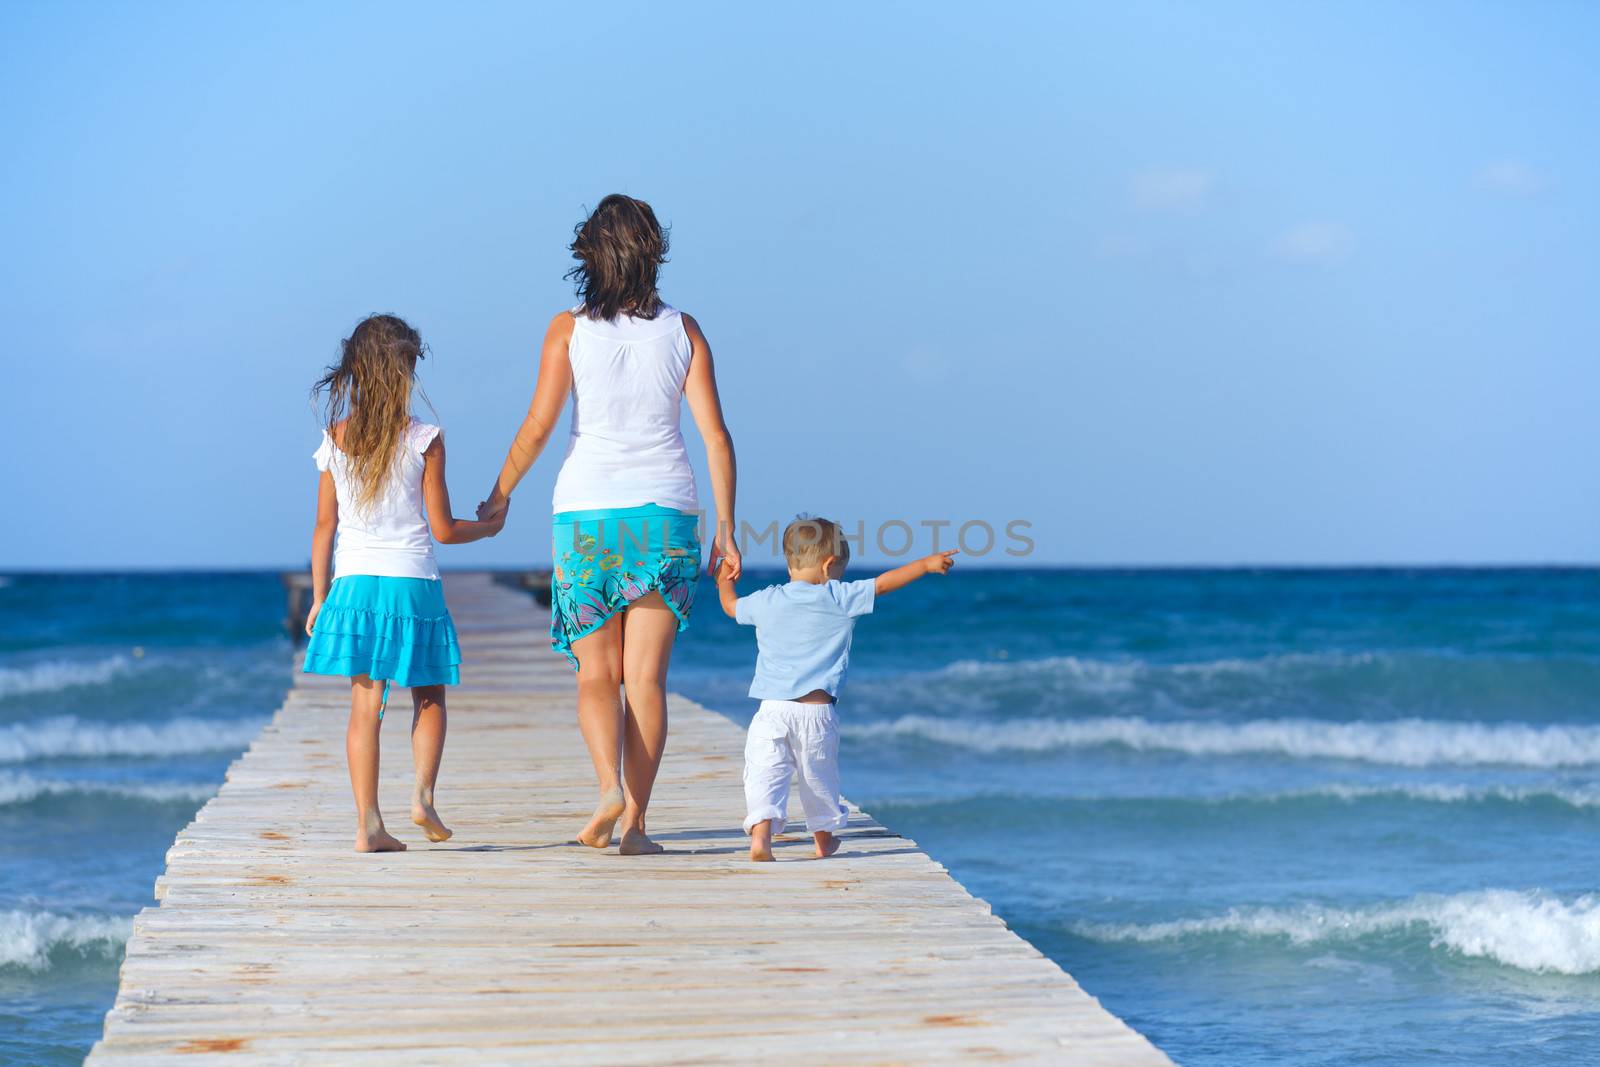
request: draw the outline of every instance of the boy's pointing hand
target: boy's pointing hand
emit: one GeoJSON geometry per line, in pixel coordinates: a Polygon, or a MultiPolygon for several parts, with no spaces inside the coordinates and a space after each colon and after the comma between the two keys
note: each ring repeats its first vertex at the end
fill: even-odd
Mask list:
{"type": "Polygon", "coordinates": [[[948,573],[954,564],[953,556],[957,554],[958,550],[947,550],[942,552],[935,553],[924,558],[923,563],[927,573],[943,575],[948,573]]]}

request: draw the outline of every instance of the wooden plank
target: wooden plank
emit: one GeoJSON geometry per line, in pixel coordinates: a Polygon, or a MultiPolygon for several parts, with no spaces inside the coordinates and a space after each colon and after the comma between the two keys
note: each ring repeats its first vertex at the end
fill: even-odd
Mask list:
{"type": "Polygon", "coordinates": [[[488,575],[449,575],[448,596],[463,640],[463,685],[450,691],[450,732],[437,800],[456,837],[435,845],[408,831],[410,765],[405,710],[397,705],[386,721],[380,798],[391,827],[412,846],[405,854],[356,855],[342,741],[348,691],[343,680],[299,676],[283,707],[228,772],[224,786],[174,841],[152,906],[136,917],[117,998],[88,1063],[427,1064],[1046,1063],[1139,1067],[1170,1062],[989,911],[914,844],[853,808],[840,854],[816,863],[796,803],[775,864],[750,864],[740,827],[742,734],[730,721],[672,695],[670,744],[649,822],[666,855],[627,858],[572,843],[594,804],[594,777],[574,721],[571,671],[548,649],[544,624],[527,594],[488,575]]]}

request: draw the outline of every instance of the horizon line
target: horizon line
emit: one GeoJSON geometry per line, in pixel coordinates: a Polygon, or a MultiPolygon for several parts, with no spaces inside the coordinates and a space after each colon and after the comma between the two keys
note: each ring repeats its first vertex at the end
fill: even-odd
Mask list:
{"type": "MultiPolygon", "coordinates": [[[[1000,571],[1149,572],[1168,571],[1570,571],[1600,570],[1600,561],[1495,561],[1473,562],[1443,561],[1419,562],[1127,562],[1102,563],[1076,562],[1029,563],[973,560],[960,560],[966,570],[1000,571]]],[[[53,566],[0,568],[0,576],[39,576],[224,575],[308,573],[311,569],[308,563],[301,565],[141,565],[117,567],[80,566],[53,566]]],[[[440,566],[441,574],[486,572],[509,573],[551,570],[548,563],[492,565],[440,566]]],[[[753,564],[745,569],[753,571],[783,571],[782,562],[753,564]]],[[[852,561],[863,564],[901,565],[892,559],[878,560],[869,558],[852,561]]]]}

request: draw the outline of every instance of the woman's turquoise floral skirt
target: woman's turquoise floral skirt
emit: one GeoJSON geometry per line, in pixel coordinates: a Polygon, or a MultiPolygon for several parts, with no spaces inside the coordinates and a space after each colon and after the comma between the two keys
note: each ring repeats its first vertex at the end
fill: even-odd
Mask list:
{"type": "Polygon", "coordinates": [[[633,601],[656,589],[677,617],[679,631],[686,629],[698,586],[701,562],[697,514],[650,504],[635,507],[563,512],[553,516],[553,570],[551,588],[551,646],[566,655],[576,671],[579,662],[571,650],[573,642],[596,630],[633,601]]]}
{"type": "Polygon", "coordinates": [[[310,635],[303,670],[308,673],[357,677],[361,675],[407,687],[459,683],[460,653],[457,636],[439,580],[349,574],[335,579],[310,635]]]}

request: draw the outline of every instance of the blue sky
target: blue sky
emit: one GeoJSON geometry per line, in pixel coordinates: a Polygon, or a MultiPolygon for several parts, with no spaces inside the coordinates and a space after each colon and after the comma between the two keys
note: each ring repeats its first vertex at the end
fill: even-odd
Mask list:
{"type": "MultiPolygon", "coordinates": [[[[462,5],[9,4],[0,8],[0,290],[12,419],[0,568],[293,565],[308,558],[318,432],[304,395],[354,321],[375,309],[405,314],[432,345],[423,382],[448,431],[452,493],[466,511],[489,484],[527,402],[542,328],[570,298],[565,245],[582,210],[613,190],[648,198],[674,230],[665,295],[697,316],[711,339],[741,466],[741,514],[759,524],[804,510],[863,523],[1028,520],[1038,563],[1183,563],[1592,561],[1600,531],[1600,360],[1600,74],[1592,60],[1600,10],[1587,4],[809,5],[787,11],[743,5],[462,5]]],[[[446,565],[534,563],[548,558],[548,500],[561,445],[525,481],[501,539],[440,552],[446,565]]]]}

